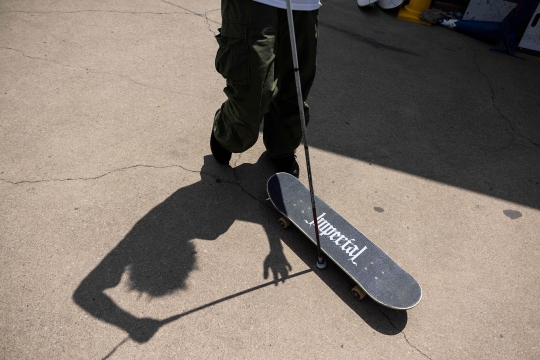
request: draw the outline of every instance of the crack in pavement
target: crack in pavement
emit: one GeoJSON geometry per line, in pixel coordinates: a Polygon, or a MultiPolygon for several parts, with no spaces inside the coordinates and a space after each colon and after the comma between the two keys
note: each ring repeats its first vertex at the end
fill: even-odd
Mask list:
{"type": "Polygon", "coordinates": [[[209,20],[206,16],[207,13],[209,12],[216,11],[214,10],[208,11],[208,12],[204,14],[200,13],[198,13],[192,10],[170,2],[163,0],[159,0],[162,2],[167,4],[184,10],[194,15],[204,18],[209,21],[213,22],[217,24],[221,24],[217,22],[212,20],[209,20]]]}
{"type": "MultiPolygon", "coordinates": [[[[512,144],[508,145],[503,147],[496,147],[489,146],[489,149],[481,150],[474,152],[469,150],[462,152],[454,151],[454,147],[452,148],[453,152],[449,152],[448,150],[426,151],[419,150],[418,147],[412,150],[391,151],[393,152],[391,154],[378,156],[367,156],[362,158],[362,160],[371,164],[390,158],[398,158],[402,155],[409,155],[412,153],[419,156],[423,156],[432,157],[436,156],[442,158],[446,156],[450,156],[455,159],[460,158],[467,158],[473,156],[493,154],[499,153],[500,151],[508,149],[512,144]]],[[[463,142],[459,143],[454,141],[440,141],[439,139],[438,144],[463,145],[463,142]]],[[[471,147],[475,144],[467,144],[467,148],[471,147]]]]}
{"type": "MultiPolygon", "coordinates": [[[[492,105],[496,110],[499,114],[502,119],[509,125],[512,134],[512,138],[508,144],[500,148],[499,150],[505,150],[515,144],[516,136],[524,139],[530,142],[532,145],[540,148],[540,144],[535,142],[531,139],[517,132],[511,120],[504,115],[499,107],[497,106],[495,96],[496,98],[495,90],[493,85],[487,74],[483,72],[477,59],[478,55],[476,52],[473,52],[473,60],[479,73],[483,76],[486,81],[487,82],[491,92],[491,101],[492,105]]],[[[469,44],[464,38],[464,42],[469,44]]]]}
{"type": "Polygon", "coordinates": [[[479,73],[482,75],[488,84],[491,94],[491,102],[492,106],[496,109],[502,119],[504,119],[510,127],[512,134],[512,138],[509,144],[500,148],[500,150],[506,149],[513,145],[515,141],[516,132],[514,127],[510,120],[503,115],[500,109],[496,104],[495,97],[495,90],[492,83],[486,74],[482,71],[480,66],[477,60],[477,55],[475,52],[473,55],[473,60],[479,73]]]}
{"type": "MultiPolygon", "coordinates": [[[[106,10],[89,10],[67,11],[14,11],[0,12],[0,14],[13,13],[39,13],[43,14],[54,13],[71,13],[94,12],[122,13],[131,14],[154,14],[158,15],[179,14],[191,14],[203,18],[209,30],[214,36],[217,35],[211,28],[210,22],[220,25],[221,23],[208,18],[209,13],[220,10],[220,8],[207,11],[206,13],[202,14],[197,13],[191,10],[164,0],[160,0],[163,2],[181,9],[185,11],[181,12],[135,12],[106,10]]],[[[135,84],[149,89],[153,89],[179,95],[201,98],[202,97],[189,93],[180,92],[149,85],[135,80],[128,76],[116,73],[93,70],[88,67],[77,65],[64,64],[53,59],[27,55],[24,51],[14,48],[1,46],[0,49],[10,50],[18,52],[23,56],[31,59],[51,62],[60,66],[69,67],[77,69],[83,69],[93,74],[102,74],[124,78],[135,84]]],[[[201,96],[204,98],[210,99],[210,97],[201,96]]]]}
{"type": "MultiPolygon", "coordinates": [[[[157,166],[151,165],[140,164],[114,169],[93,177],[63,178],[58,178],[35,180],[30,180],[12,181],[1,178],[0,177],[0,181],[14,185],[27,184],[32,184],[50,182],[80,181],[92,180],[96,180],[117,172],[127,171],[128,170],[138,168],[151,168],[158,169],[175,168],[179,168],[189,172],[196,173],[204,173],[217,179],[221,177],[219,177],[205,172],[193,170],[186,168],[180,165],[173,165],[157,166]]],[[[222,181],[226,183],[226,181],[222,181]]]]}
{"type": "Polygon", "coordinates": [[[155,86],[150,85],[137,81],[132,78],[128,76],[116,73],[101,71],[96,71],[84,66],[78,65],[73,65],[61,63],[53,59],[49,59],[35,56],[28,55],[21,50],[15,48],[7,47],[0,46],[0,49],[11,50],[20,53],[24,57],[31,59],[44,61],[51,62],[60,66],[72,68],[85,70],[89,73],[94,74],[114,76],[118,77],[123,78],[137,85],[148,89],[152,89],[162,91],[168,93],[179,95],[187,96],[196,98],[215,99],[212,97],[201,95],[195,95],[191,93],[186,93],[162,88],[155,86]]]}
{"type": "Polygon", "coordinates": [[[87,9],[85,10],[61,11],[21,11],[17,10],[13,11],[0,11],[0,14],[23,13],[21,14],[66,14],[87,13],[91,12],[98,13],[98,12],[105,13],[109,13],[132,14],[136,15],[141,14],[149,14],[160,15],[183,14],[189,14],[189,11],[179,12],[160,12],[130,11],[108,10],[103,10],[87,9]]]}
{"type": "MultiPolygon", "coordinates": [[[[406,335],[404,331],[400,331],[408,345],[426,358],[431,360],[431,358],[417,347],[410,342],[406,335]]],[[[387,319],[391,326],[398,330],[398,329],[387,314],[382,310],[380,305],[378,305],[379,312],[387,319]]]]}
{"type": "Polygon", "coordinates": [[[208,18],[208,14],[215,11],[221,10],[219,7],[218,9],[214,9],[209,11],[204,14],[205,16],[205,21],[208,27],[208,30],[214,34],[214,36],[215,36],[219,35],[211,29],[211,26],[209,22],[213,22],[217,24],[221,25],[221,24],[209,19],[208,18]]]}
{"type": "Polygon", "coordinates": [[[219,35],[213,31],[212,31],[210,23],[211,22],[218,25],[221,25],[221,23],[210,19],[208,18],[208,14],[212,12],[220,10],[221,8],[210,10],[204,13],[205,14],[195,12],[195,11],[189,9],[170,2],[163,0],[159,0],[162,1],[162,2],[172,6],[177,7],[193,15],[198,16],[205,19],[205,23],[207,24],[208,30],[214,34],[214,36],[219,35]]]}
{"type": "Polygon", "coordinates": [[[24,11],[20,10],[8,11],[0,11],[0,14],[22,13],[23,14],[65,14],[88,13],[99,13],[110,13],[129,14],[138,15],[142,14],[161,15],[186,14],[194,15],[205,19],[210,31],[213,32],[210,28],[210,22],[220,25],[221,23],[208,18],[208,14],[215,11],[220,10],[220,8],[207,11],[204,14],[196,12],[173,3],[163,0],[161,0],[162,2],[175,7],[179,8],[183,10],[182,12],[177,11],[169,12],[136,11],[105,10],[95,9],[76,10],[70,11],[24,11]]]}
{"type": "MultiPolygon", "coordinates": [[[[2,178],[0,180],[2,182],[14,185],[29,184],[35,184],[51,182],[81,181],[96,180],[105,177],[114,173],[126,171],[133,169],[140,168],[162,169],[173,168],[178,168],[188,172],[208,175],[221,183],[230,184],[239,186],[242,191],[243,192],[267,207],[269,207],[269,205],[246,190],[242,185],[234,167],[233,171],[236,181],[229,181],[225,180],[220,176],[203,171],[189,169],[181,165],[170,165],[158,166],[152,165],[138,164],[114,169],[93,177],[74,177],[33,180],[28,180],[12,181],[2,178]]],[[[235,166],[239,159],[239,158],[235,161],[235,166]]]]}
{"type": "Polygon", "coordinates": [[[0,11],[0,14],[18,13],[35,14],[72,14],[76,13],[99,12],[109,13],[132,14],[136,15],[139,14],[151,14],[160,15],[183,14],[189,14],[205,18],[206,21],[210,21],[219,24],[218,22],[208,19],[206,15],[210,12],[215,11],[219,9],[209,11],[204,14],[198,13],[192,10],[170,2],[163,0],[159,0],[164,3],[175,7],[184,10],[181,12],[164,12],[142,11],[127,11],[113,10],[91,9],[78,10],[66,11],[25,11],[21,10],[5,11],[0,11]]]}
{"type": "Polygon", "coordinates": [[[351,31],[346,30],[342,28],[320,21],[318,26],[328,28],[335,31],[342,33],[358,41],[362,42],[371,46],[377,49],[381,49],[393,51],[400,53],[417,56],[422,56],[418,54],[404,49],[382,43],[375,39],[370,38],[351,31]]]}
{"type": "Polygon", "coordinates": [[[265,201],[267,200],[262,200],[249,192],[245,189],[240,181],[240,180],[236,171],[237,164],[240,159],[241,159],[242,155],[243,154],[239,153],[237,158],[234,162],[234,167],[231,167],[236,180],[236,184],[241,188],[239,189],[253,199],[257,201],[266,207],[272,209],[272,207],[265,201]]]}
{"type": "Polygon", "coordinates": [[[428,359],[432,359],[426,354],[420,350],[410,342],[405,333],[402,331],[401,333],[403,334],[404,338],[408,345],[414,349],[419,353],[428,359]]]}

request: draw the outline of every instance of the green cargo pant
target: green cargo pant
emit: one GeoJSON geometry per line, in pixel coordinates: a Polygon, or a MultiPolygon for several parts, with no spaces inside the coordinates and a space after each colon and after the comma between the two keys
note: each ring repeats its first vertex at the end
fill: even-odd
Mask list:
{"type": "MultiPolygon", "coordinates": [[[[286,10],[273,7],[250,0],[222,0],[222,26],[216,38],[219,45],[215,62],[216,70],[227,80],[224,92],[228,98],[216,113],[213,126],[214,135],[223,147],[234,153],[244,152],[255,144],[258,138],[260,125],[263,119],[263,141],[269,155],[273,158],[291,156],[302,141],[302,131],[299,113],[286,10]]],[[[309,108],[305,101],[315,78],[318,29],[318,10],[313,11],[294,11],[294,20],[306,124],[309,120],[309,108]]]]}

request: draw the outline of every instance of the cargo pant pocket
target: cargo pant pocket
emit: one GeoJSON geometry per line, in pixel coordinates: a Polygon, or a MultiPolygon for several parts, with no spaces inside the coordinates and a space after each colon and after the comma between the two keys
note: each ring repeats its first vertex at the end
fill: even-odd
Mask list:
{"type": "Polygon", "coordinates": [[[234,85],[248,85],[249,81],[249,51],[247,37],[247,24],[224,21],[221,28],[219,30],[219,34],[215,37],[219,45],[215,61],[215,69],[227,80],[227,84],[234,85]]]}

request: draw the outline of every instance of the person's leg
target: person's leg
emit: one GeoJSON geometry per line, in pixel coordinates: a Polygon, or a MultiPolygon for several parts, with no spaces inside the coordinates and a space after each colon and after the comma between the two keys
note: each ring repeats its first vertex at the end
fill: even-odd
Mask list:
{"type": "Polygon", "coordinates": [[[278,9],[250,0],[222,0],[222,26],[220,30],[220,34],[216,36],[219,46],[215,61],[216,69],[227,81],[224,91],[228,98],[222,105],[215,115],[211,139],[211,148],[215,158],[222,163],[228,163],[231,153],[237,153],[245,151],[256,143],[259,133],[259,128],[262,117],[268,110],[268,106],[276,91],[274,77],[275,44],[277,31],[278,15],[278,9]]]}
{"type": "MultiPolygon", "coordinates": [[[[264,117],[263,139],[269,155],[274,159],[280,171],[291,172],[290,167],[297,166],[294,156],[295,151],[302,141],[302,130],[298,107],[298,103],[289,32],[286,11],[281,9],[280,18],[275,69],[277,79],[278,94],[271,104],[268,112],[264,117]]],[[[317,40],[318,36],[318,10],[307,12],[297,11],[293,12],[302,91],[306,124],[309,122],[310,117],[309,108],[306,102],[315,77],[316,69],[317,40]]]]}

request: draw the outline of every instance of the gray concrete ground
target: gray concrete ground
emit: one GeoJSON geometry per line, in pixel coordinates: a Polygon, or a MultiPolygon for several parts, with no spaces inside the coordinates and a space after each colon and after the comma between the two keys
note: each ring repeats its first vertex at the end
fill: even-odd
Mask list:
{"type": "MultiPolygon", "coordinates": [[[[234,156],[230,168],[217,165],[209,155],[208,140],[213,114],[224,99],[224,80],[214,71],[215,35],[220,23],[219,0],[125,1],[1,0],[0,5],[0,340],[1,359],[314,358],[428,359],[538,359],[540,355],[540,280],[538,268],[540,257],[540,58],[521,54],[522,59],[489,51],[489,45],[440,27],[427,27],[395,19],[395,12],[358,9],[354,0],[324,0],[320,15],[319,71],[310,99],[314,116],[309,132],[316,192],[388,253],[421,283],[425,295],[418,306],[408,311],[392,311],[367,300],[358,302],[349,295],[349,280],[332,265],[322,272],[315,268],[316,251],[298,231],[279,229],[275,210],[266,202],[265,181],[273,172],[261,141],[244,154],[234,156]]],[[[303,162],[301,180],[307,182],[303,162]]]]}

